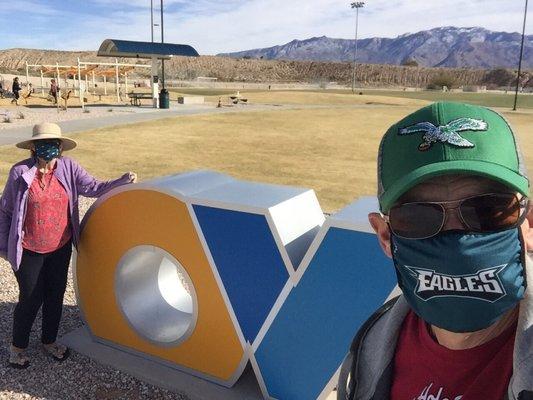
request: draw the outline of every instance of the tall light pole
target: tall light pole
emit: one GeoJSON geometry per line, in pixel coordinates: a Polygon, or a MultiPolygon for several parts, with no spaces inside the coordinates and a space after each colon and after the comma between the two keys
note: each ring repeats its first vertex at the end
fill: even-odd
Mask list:
{"type": "Polygon", "coordinates": [[[151,41],[153,44],[154,40],[154,31],[153,12],[153,0],[151,0],[151,41]]]}
{"type": "MultiPolygon", "coordinates": [[[[161,43],[164,43],[164,26],[163,15],[164,11],[163,4],[163,0],[160,0],[160,7],[161,17],[160,15],[161,21],[161,43]]],[[[165,68],[164,59],[162,59],[162,89],[165,89],[165,68]]]]}
{"type": "Polygon", "coordinates": [[[352,93],[355,93],[355,84],[356,72],[357,52],[358,48],[357,44],[358,30],[358,19],[359,9],[363,7],[365,3],[363,2],[352,2],[351,4],[351,8],[356,10],[356,15],[355,34],[354,55],[353,67],[352,80],[352,93]]]}
{"type": "Polygon", "coordinates": [[[528,0],[526,0],[525,3],[523,26],[521,44],[519,59],[519,63],[517,75],[517,79],[515,93],[514,103],[513,110],[516,111],[518,94],[520,79],[521,70],[522,64],[523,52],[524,44],[525,32],[527,13],[528,4],[528,0]]]}

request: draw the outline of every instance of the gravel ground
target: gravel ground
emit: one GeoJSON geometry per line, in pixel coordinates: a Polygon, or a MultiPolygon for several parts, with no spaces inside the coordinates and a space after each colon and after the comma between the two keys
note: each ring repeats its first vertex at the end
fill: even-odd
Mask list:
{"type": "MultiPolygon", "coordinates": [[[[8,367],[8,347],[11,341],[12,316],[18,295],[18,286],[11,268],[6,261],[0,259],[0,337],[2,341],[0,348],[0,399],[100,399],[104,400],[125,399],[178,399],[187,400],[187,398],[144,383],[127,374],[96,363],[86,356],[73,352],[68,360],[62,363],[58,363],[43,355],[39,345],[41,320],[39,315],[34,325],[28,353],[31,358],[31,366],[25,370],[16,370],[8,367]]],[[[72,274],[70,270],[68,285],[65,296],[62,321],[59,334],[61,336],[82,325],[73,287],[72,274]]],[[[80,198],[80,213],[83,215],[93,202],[89,199],[80,198]]]]}
{"type": "Polygon", "coordinates": [[[11,128],[25,126],[32,126],[35,124],[45,122],[51,122],[55,123],[63,121],[85,119],[112,115],[108,110],[113,107],[95,107],[85,108],[91,112],[84,112],[79,108],[70,108],[66,111],[63,110],[58,112],[55,108],[50,107],[42,108],[32,108],[21,106],[18,107],[4,108],[0,106],[0,131],[11,128]],[[5,122],[5,117],[9,117],[10,123],[5,122]],[[20,118],[23,114],[24,118],[20,118]]]}

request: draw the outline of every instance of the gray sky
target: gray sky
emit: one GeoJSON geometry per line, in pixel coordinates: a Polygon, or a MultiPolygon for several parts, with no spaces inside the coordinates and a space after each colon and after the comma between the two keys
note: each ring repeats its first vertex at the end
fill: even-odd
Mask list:
{"type": "MultiPolygon", "coordinates": [[[[165,0],[165,41],[191,44],[202,54],[211,54],[284,44],[292,40],[324,35],[337,38],[354,38],[355,13],[349,6],[350,2],[342,0],[221,0],[165,0]]],[[[150,0],[1,0],[4,22],[0,27],[0,48],[24,47],[69,50],[96,50],[101,42],[107,38],[138,40],[150,40],[150,0]]],[[[360,13],[359,37],[394,37],[404,33],[451,25],[463,27],[480,26],[496,31],[521,32],[525,0],[368,0],[360,13]]],[[[533,17],[530,12],[526,31],[533,34],[533,17]]],[[[160,0],[153,1],[159,7],[160,0]]],[[[156,40],[161,39],[157,31],[156,40]]]]}

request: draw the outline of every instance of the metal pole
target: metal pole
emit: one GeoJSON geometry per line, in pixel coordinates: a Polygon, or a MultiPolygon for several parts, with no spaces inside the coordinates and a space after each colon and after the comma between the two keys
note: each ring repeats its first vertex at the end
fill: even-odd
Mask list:
{"type": "Polygon", "coordinates": [[[355,45],[354,54],[354,61],[352,79],[352,93],[355,93],[355,87],[356,73],[357,53],[358,47],[357,43],[358,31],[358,18],[359,8],[356,8],[356,17],[355,38],[355,42],[354,47],[355,45]]]}
{"type": "MultiPolygon", "coordinates": [[[[164,43],[164,20],[163,16],[164,12],[163,4],[163,0],[160,0],[161,16],[161,43],[164,43]]],[[[162,59],[162,80],[161,78],[162,85],[162,89],[165,89],[165,61],[166,60],[162,59]]]]}
{"type": "Polygon", "coordinates": [[[119,68],[118,59],[116,59],[115,72],[116,84],[115,82],[116,90],[117,102],[120,102],[119,85],[119,68]]]}
{"type": "Polygon", "coordinates": [[[528,4],[528,0],[526,0],[525,3],[523,26],[521,44],[519,60],[519,63],[517,75],[517,79],[515,93],[513,109],[513,111],[516,111],[517,107],[518,92],[519,88],[520,78],[522,63],[523,54],[524,42],[525,32],[527,13],[528,4]]]}
{"type": "Polygon", "coordinates": [[[44,96],[44,83],[43,72],[41,68],[40,72],[41,78],[41,95],[44,96]]]}
{"type": "Polygon", "coordinates": [[[355,32],[354,55],[353,67],[352,76],[352,94],[355,94],[355,90],[356,70],[357,55],[358,47],[358,20],[359,8],[361,8],[364,6],[364,2],[352,2],[351,5],[351,9],[355,8],[356,10],[356,17],[355,32]]]}
{"type": "Polygon", "coordinates": [[[56,70],[57,78],[56,83],[58,87],[56,101],[57,109],[59,113],[60,106],[59,103],[60,103],[61,95],[60,82],[59,67],[57,61],[56,63],[56,70]]]}
{"type": "Polygon", "coordinates": [[[84,110],[84,97],[82,88],[81,75],[81,69],[80,60],[78,57],[78,85],[79,95],[79,99],[81,103],[82,110],[84,110]]]}
{"type": "Polygon", "coordinates": [[[153,0],[151,0],[151,41],[153,44],[154,40],[154,33],[153,26],[154,28],[153,17],[153,0]]]}
{"type": "Polygon", "coordinates": [[[29,68],[27,60],[26,62],[26,82],[27,86],[29,82],[29,68]]]}
{"type": "Polygon", "coordinates": [[[160,0],[160,5],[161,11],[160,9],[161,15],[161,43],[164,43],[164,22],[163,15],[164,11],[163,4],[163,0],[160,0]]]}

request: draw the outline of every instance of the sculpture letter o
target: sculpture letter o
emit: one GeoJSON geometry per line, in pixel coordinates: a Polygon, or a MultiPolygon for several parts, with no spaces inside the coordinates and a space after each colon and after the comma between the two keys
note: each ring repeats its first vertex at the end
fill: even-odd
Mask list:
{"type": "MultiPolygon", "coordinates": [[[[97,340],[150,356],[191,373],[230,386],[239,377],[246,362],[244,347],[238,335],[202,246],[187,205],[175,196],[155,190],[142,189],[119,192],[101,202],[91,210],[90,218],[87,218],[77,256],[76,267],[77,295],[84,319],[92,334],[97,340]],[[145,249],[144,253],[138,253],[138,257],[148,257],[148,262],[139,263],[134,272],[143,274],[142,268],[154,268],[150,258],[150,247],[156,252],[167,253],[181,265],[189,277],[196,294],[195,324],[188,329],[188,337],[169,343],[151,338],[135,329],[121,305],[117,285],[117,275],[124,266],[124,256],[134,249],[145,249]]],[[[137,290],[137,298],[141,300],[146,295],[146,302],[137,301],[139,307],[146,307],[145,313],[153,313],[154,319],[160,318],[157,303],[150,299],[154,294],[150,291],[137,290]]],[[[160,325],[160,336],[172,324],[160,325]]],[[[136,284],[133,280],[130,285],[136,284]]]]}

